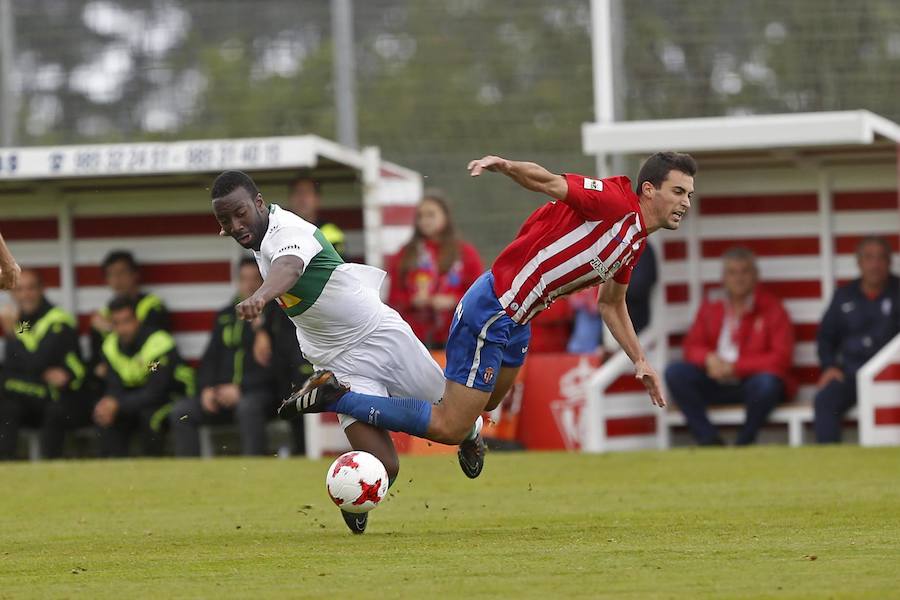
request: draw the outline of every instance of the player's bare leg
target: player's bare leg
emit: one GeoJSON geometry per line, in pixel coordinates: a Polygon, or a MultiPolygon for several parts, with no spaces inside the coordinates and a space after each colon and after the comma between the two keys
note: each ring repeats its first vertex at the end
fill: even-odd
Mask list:
{"type": "Polygon", "coordinates": [[[496,386],[491,394],[489,402],[485,408],[485,412],[490,412],[497,408],[506,396],[515,382],[521,367],[502,367],[497,378],[496,386]]]}
{"type": "MultiPolygon", "coordinates": [[[[466,476],[473,479],[478,477],[483,469],[486,449],[480,430],[480,423],[473,428],[472,433],[458,445],[458,460],[461,468],[466,476]]],[[[491,393],[486,406],[482,408],[484,412],[492,411],[502,402],[518,375],[519,367],[507,367],[501,369],[494,389],[491,393]]]]}
{"type": "MultiPolygon", "coordinates": [[[[349,425],[344,431],[353,449],[370,453],[380,460],[388,473],[389,485],[393,484],[399,472],[399,458],[388,431],[358,421],[349,425]]],[[[355,535],[364,533],[367,525],[368,513],[351,513],[341,510],[342,515],[346,524],[355,535]]]]}

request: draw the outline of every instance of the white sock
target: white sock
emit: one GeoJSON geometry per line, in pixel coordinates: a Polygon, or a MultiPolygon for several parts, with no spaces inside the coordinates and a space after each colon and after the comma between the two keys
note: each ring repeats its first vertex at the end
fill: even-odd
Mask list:
{"type": "Polygon", "coordinates": [[[481,431],[483,426],[483,418],[480,414],[476,420],[465,440],[471,440],[475,438],[481,431]]]}

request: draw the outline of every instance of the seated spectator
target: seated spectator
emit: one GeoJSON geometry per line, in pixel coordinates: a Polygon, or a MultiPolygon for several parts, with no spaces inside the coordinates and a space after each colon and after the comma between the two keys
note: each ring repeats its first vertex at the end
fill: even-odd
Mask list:
{"type": "MultiPolygon", "coordinates": [[[[103,274],[113,297],[122,296],[131,299],[135,305],[137,318],[149,331],[164,330],[169,332],[170,326],[169,313],[161,299],[153,294],[140,292],[140,270],[131,252],[123,250],[115,250],[108,253],[102,263],[103,274]]],[[[91,353],[88,370],[102,380],[105,375],[103,368],[102,346],[105,338],[113,329],[108,309],[105,307],[92,314],[90,339],[91,353]]]]}
{"type": "Polygon", "coordinates": [[[720,445],[724,443],[707,416],[708,405],[743,403],[746,407],[745,422],[737,437],[737,445],[746,445],[754,442],[760,429],[773,409],[795,392],[795,384],[790,376],[794,338],[792,324],[780,300],[757,285],[758,272],[753,254],[745,248],[735,247],[723,253],[723,281],[724,297],[703,301],[683,344],[684,361],[671,364],[666,371],[666,381],[673,398],[684,414],[691,432],[699,445],[720,445]]]}
{"type": "Polygon", "coordinates": [[[891,249],[887,241],[879,237],[866,237],[857,247],[856,255],[860,277],[837,289],[820,325],[817,337],[818,353],[822,370],[815,399],[815,435],[818,443],[838,443],[841,439],[841,428],[844,415],[857,401],[856,372],[900,331],[900,279],[890,273],[891,249]]]}
{"type": "MultiPolygon", "coordinates": [[[[567,351],[571,353],[588,354],[602,353],[603,333],[603,324],[598,312],[597,299],[597,289],[589,288],[572,295],[569,299],[573,309],[573,323],[572,334],[568,342],[567,351]]],[[[634,327],[638,334],[647,327],[650,321],[650,311],[653,288],[657,280],[657,268],[655,254],[652,244],[647,244],[634,268],[626,294],[626,305],[634,327]]]]}
{"type": "Polygon", "coordinates": [[[440,349],[445,347],[454,309],[467,289],[485,271],[476,248],[458,237],[444,194],[437,190],[427,190],[417,209],[413,237],[389,263],[390,288],[388,304],[398,311],[427,348],[440,349]]]}
{"type": "MultiPolygon", "coordinates": [[[[200,456],[199,425],[238,422],[243,455],[263,455],[267,453],[266,422],[276,412],[273,370],[260,365],[253,356],[256,331],[262,323],[247,323],[236,316],[235,305],[255,292],[263,283],[254,257],[242,259],[240,264],[237,296],[219,312],[209,342],[201,360],[197,375],[199,397],[189,397],[178,401],[169,417],[177,456],[200,456]]],[[[264,310],[281,312],[275,303],[270,303],[264,310]]]]}
{"type": "Polygon", "coordinates": [[[93,418],[100,431],[101,456],[127,457],[132,434],[139,431],[142,453],[146,455],[161,455],[163,443],[163,430],[174,400],[194,393],[194,372],[180,357],[172,335],[162,330],[153,331],[139,321],[135,300],[126,296],[117,296],[107,305],[113,330],[104,340],[102,350],[106,368],[105,393],[94,408],[93,418]]]}
{"type": "Polygon", "coordinates": [[[12,293],[16,304],[4,306],[0,315],[6,338],[6,363],[0,375],[0,459],[11,459],[15,457],[19,429],[23,426],[40,428],[40,443],[42,456],[46,458],[59,458],[62,454],[65,431],[90,424],[90,405],[81,392],[85,371],[81,358],[75,319],[72,315],[50,304],[44,295],[44,285],[37,271],[26,269],[20,273],[18,284],[12,293]]]}
{"type": "Polygon", "coordinates": [[[291,182],[288,188],[288,200],[285,208],[307,221],[316,225],[322,233],[327,241],[331,243],[341,257],[345,257],[345,236],[342,230],[333,223],[320,219],[319,214],[322,186],[321,182],[307,174],[302,174],[291,182]]]}

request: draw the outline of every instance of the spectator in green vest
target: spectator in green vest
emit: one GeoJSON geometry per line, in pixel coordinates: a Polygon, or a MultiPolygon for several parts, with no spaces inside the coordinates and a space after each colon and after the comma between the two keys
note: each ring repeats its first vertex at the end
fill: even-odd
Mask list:
{"type": "Polygon", "coordinates": [[[316,225],[342,258],[346,258],[345,251],[345,234],[337,225],[320,218],[319,211],[321,203],[322,183],[308,174],[304,173],[294,179],[289,185],[287,206],[285,208],[309,222],[316,225]]]}
{"type": "MultiPolygon", "coordinates": [[[[158,330],[170,331],[170,323],[169,312],[161,299],[154,294],[142,292],[140,288],[140,272],[139,267],[132,253],[125,250],[113,250],[107,254],[102,263],[104,277],[114,297],[123,296],[131,299],[135,305],[137,318],[150,332],[158,330]]],[[[102,348],[104,340],[113,329],[108,308],[103,308],[92,315],[90,341],[91,346],[90,371],[102,380],[105,375],[103,371],[102,348]]]]}
{"type": "Polygon", "coordinates": [[[142,324],[138,317],[136,304],[133,298],[126,296],[117,296],[107,305],[112,329],[103,342],[102,351],[106,374],[104,395],[94,408],[93,419],[100,430],[101,455],[112,457],[128,456],[131,437],[139,432],[142,455],[158,455],[162,453],[164,428],[175,400],[194,394],[194,371],[181,359],[171,334],[162,330],[153,331],[142,324]]]}
{"type": "Polygon", "coordinates": [[[62,455],[65,431],[90,424],[90,405],[81,392],[85,376],[85,367],[81,359],[75,317],[51,304],[44,295],[43,281],[37,271],[27,269],[21,272],[17,286],[13,292],[14,305],[6,305],[0,313],[6,341],[6,361],[0,376],[0,459],[15,458],[20,427],[40,428],[41,456],[54,459],[62,455]]]}
{"type": "MultiPolygon", "coordinates": [[[[213,330],[199,367],[197,377],[199,396],[184,398],[178,402],[169,417],[177,456],[196,456],[200,455],[199,426],[206,424],[238,423],[243,455],[267,455],[266,422],[275,416],[276,402],[274,369],[262,366],[254,357],[254,345],[257,332],[262,326],[262,318],[247,323],[236,316],[235,305],[249,297],[261,286],[263,281],[254,258],[246,257],[240,263],[237,295],[217,315],[213,330]]],[[[263,312],[270,317],[282,311],[272,301],[263,312]]]]}

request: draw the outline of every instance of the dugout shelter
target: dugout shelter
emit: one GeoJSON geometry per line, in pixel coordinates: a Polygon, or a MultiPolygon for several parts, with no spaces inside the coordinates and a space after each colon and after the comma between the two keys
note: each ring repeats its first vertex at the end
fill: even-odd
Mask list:
{"type": "MultiPolygon", "coordinates": [[[[355,150],[316,136],[308,136],[47,147],[0,148],[0,229],[20,264],[41,271],[50,301],[77,315],[82,335],[88,331],[90,315],[110,299],[99,264],[110,249],[131,249],[140,265],[144,288],[162,297],[172,313],[173,332],[183,357],[195,364],[205,347],[216,311],[229,301],[234,291],[235,264],[244,251],[231,239],[218,237],[218,225],[210,209],[209,187],[217,173],[227,169],[243,169],[253,177],[267,201],[285,204],[289,183],[302,172],[322,182],[321,218],[344,229],[346,259],[379,266],[409,238],[415,210],[422,193],[422,177],[416,172],[382,160],[378,148],[355,150]]],[[[346,443],[336,424],[318,428],[313,422],[311,437],[318,450],[341,447],[346,443]]]]}
{"type": "MultiPolygon", "coordinates": [[[[679,232],[661,231],[649,238],[658,250],[660,277],[651,325],[641,337],[661,375],[669,360],[680,358],[680,345],[704,294],[717,287],[721,276],[720,256],[726,248],[739,243],[757,254],[761,284],[782,298],[795,326],[794,373],[801,384],[798,394],[776,410],[770,421],[786,427],[790,444],[801,445],[812,421],[812,401],[819,372],[815,341],[818,324],[837,286],[858,276],[854,253],[859,239],[871,234],[887,237],[893,249],[892,272],[900,273],[898,178],[900,167],[900,126],[866,110],[832,112],[600,123],[583,125],[583,146],[586,154],[644,156],[667,149],[689,152],[697,159],[696,198],[679,232]]],[[[685,423],[678,409],[661,411],[651,406],[626,356],[620,351],[584,382],[585,403],[580,418],[581,449],[592,452],[669,447],[671,427],[685,423]]],[[[858,374],[859,403],[848,419],[857,423],[862,445],[900,445],[900,335],[880,351],[858,374]]],[[[743,406],[711,409],[711,419],[721,424],[740,424],[744,415],[743,406]]]]}

